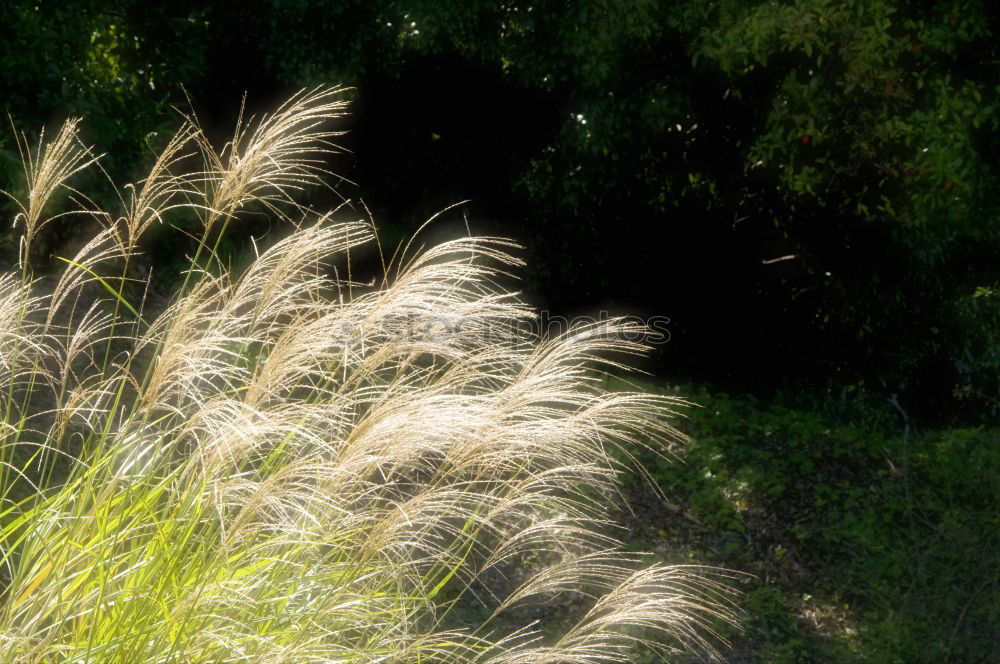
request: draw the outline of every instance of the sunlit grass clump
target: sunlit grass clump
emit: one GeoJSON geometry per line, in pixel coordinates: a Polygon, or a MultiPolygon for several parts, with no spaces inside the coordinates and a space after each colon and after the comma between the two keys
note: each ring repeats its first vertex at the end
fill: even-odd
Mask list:
{"type": "Polygon", "coordinates": [[[322,89],[296,96],[270,116],[243,121],[220,151],[190,118],[163,150],[146,180],[120,188],[121,208],[105,213],[69,186],[71,175],[101,162],[78,138],[75,120],[36,147],[20,137],[26,180],[15,192],[18,266],[0,281],[0,496],[0,662],[626,662],[637,643],[711,653],[711,622],[732,619],[718,574],[696,568],[656,566],[621,551],[607,517],[614,498],[618,462],[634,444],[661,447],[678,437],[668,420],[678,402],[670,397],[599,390],[593,364],[644,351],[627,323],[589,325],[551,339],[523,333],[533,313],[497,281],[520,263],[502,239],[463,237],[422,252],[399,251],[372,281],[351,273],[351,251],[380,255],[372,223],[335,221],[294,203],[299,191],[324,179],[323,158],[335,148],[327,123],[345,110],[338,90],[322,89]],[[182,221],[199,225],[190,269],[169,305],[150,307],[136,268],[146,230],[182,221]],[[258,250],[250,266],[234,274],[218,256],[219,239],[243,214],[279,217],[295,232],[258,250]],[[46,281],[33,276],[32,247],[42,227],[85,217],[98,221],[100,231],[46,281]],[[574,624],[546,631],[545,621],[510,627],[525,604],[564,603],[567,596],[585,599],[574,624]]]}

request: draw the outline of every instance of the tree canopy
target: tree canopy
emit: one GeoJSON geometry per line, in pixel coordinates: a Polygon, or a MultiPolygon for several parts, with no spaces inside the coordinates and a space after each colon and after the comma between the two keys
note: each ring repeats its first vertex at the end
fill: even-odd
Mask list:
{"type": "MultiPolygon", "coordinates": [[[[18,128],[38,118],[82,113],[109,173],[129,175],[148,155],[157,135],[191,99],[206,125],[229,116],[233,99],[246,92],[250,109],[265,109],[291,90],[321,82],[355,85],[354,115],[344,142],[356,155],[333,167],[360,185],[375,216],[406,234],[443,206],[468,198],[471,221],[522,240],[533,268],[526,288],[550,309],[566,312],[600,308],[668,316],[673,335],[661,358],[664,369],[740,386],[817,385],[846,393],[859,388],[899,394],[926,413],[996,408],[1000,371],[1000,221],[997,203],[1000,101],[997,9],[983,0],[720,1],[611,0],[470,2],[455,0],[266,0],[210,4],[183,1],[155,7],[132,0],[17,1],[0,7],[0,98],[18,128]]],[[[0,143],[0,187],[16,188],[17,152],[9,134],[0,143]]]]}

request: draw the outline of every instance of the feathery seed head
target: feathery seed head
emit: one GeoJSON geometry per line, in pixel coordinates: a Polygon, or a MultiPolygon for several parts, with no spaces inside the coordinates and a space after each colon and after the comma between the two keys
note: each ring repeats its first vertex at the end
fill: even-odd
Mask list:
{"type": "MultiPolygon", "coordinates": [[[[714,626],[736,620],[725,572],[650,564],[623,552],[610,530],[608,503],[616,494],[617,473],[639,445],[659,451],[682,438],[669,422],[683,401],[659,395],[604,391],[591,369],[621,367],[619,357],[643,353],[632,324],[619,320],[575,328],[550,339],[524,333],[534,313],[498,283],[521,264],[510,241],[494,238],[459,238],[402,260],[364,289],[341,279],[330,264],[376,238],[371,224],[319,217],[259,254],[241,275],[221,267],[208,239],[253,204],[281,215],[297,189],[318,182],[335,134],[325,124],[344,112],[337,88],[303,92],[262,120],[240,122],[231,142],[216,153],[192,120],[166,147],[146,180],[132,188],[119,218],[77,253],[47,296],[25,275],[0,277],[0,391],[5,418],[0,433],[0,662],[42,661],[161,662],[425,662],[558,663],[629,662],[633,646],[696,650],[713,657],[714,626]],[[129,267],[139,235],[168,212],[202,219],[205,234],[180,293],[156,317],[129,302],[129,267]],[[582,597],[585,607],[571,628],[547,637],[536,624],[507,627],[522,606],[568,593],[582,597]],[[486,618],[468,624],[475,602],[487,605],[486,618]],[[180,173],[193,153],[205,162],[202,168],[180,173]]],[[[32,193],[21,214],[35,232],[45,197],[90,158],[76,145],[74,123],[26,166],[32,193]]]]}

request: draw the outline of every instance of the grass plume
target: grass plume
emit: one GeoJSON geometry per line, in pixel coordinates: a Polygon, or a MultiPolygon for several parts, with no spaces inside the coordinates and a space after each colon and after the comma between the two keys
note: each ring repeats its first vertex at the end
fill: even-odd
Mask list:
{"type": "MultiPolygon", "coordinates": [[[[337,276],[336,264],[377,238],[371,223],[311,215],[295,219],[296,232],[265,250],[239,275],[222,268],[212,245],[230,222],[253,205],[287,217],[301,188],[320,183],[335,134],[326,127],[345,110],[337,89],[319,89],[298,94],[268,117],[240,120],[232,140],[217,152],[191,118],[158,158],[147,180],[125,187],[118,215],[88,211],[106,226],[71,259],[49,293],[25,271],[0,278],[0,650],[0,662],[348,662],[559,663],[627,662],[635,644],[714,655],[711,622],[735,620],[724,572],[644,564],[609,536],[609,512],[621,459],[639,444],[661,449],[681,439],[669,422],[682,401],[657,395],[602,391],[591,369],[644,350],[627,321],[602,322],[546,339],[522,333],[535,314],[497,282],[521,264],[510,241],[467,236],[428,249],[363,287],[337,276]],[[200,219],[203,235],[182,289],[158,316],[128,301],[129,266],[144,233],[168,213],[200,219]],[[548,635],[535,623],[511,631],[501,617],[526,603],[550,600],[582,592],[591,607],[563,634],[548,635]],[[489,608],[484,621],[466,625],[458,614],[473,595],[489,608]],[[526,579],[507,579],[530,555],[537,562],[526,579]]],[[[76,122],[70,121],[50,148],[25,151],[28,200],[20,204],[25,245],[46,222],[45,199],[92,158],[74,143],[76,122]]]]}

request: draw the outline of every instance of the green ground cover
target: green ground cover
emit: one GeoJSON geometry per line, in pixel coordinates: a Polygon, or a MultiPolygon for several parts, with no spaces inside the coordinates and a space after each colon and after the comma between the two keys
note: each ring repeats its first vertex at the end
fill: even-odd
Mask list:
{"type": "Polygon", "coordinates": [[[1000,428],[977,427],[928,430],[906,427],[892,404],[870,406],[851,424],[847,418],[791,407],[787,398],[764,403],[750,396],[733,396],[701,390],[691,397],[702,407],[692,409],[683,427],[692,440],[680,453],[684,461],[643,459],[670,502],[666,505],[636,476],[627,496],[634,512],[627,538],[636,548],[654,547],[666,560],[711,563],[755,574],[745,584],[745,631],[729,634],[734,646],[729,661],[806,662],[831,661],[920,662],[991,662],[1000,644],[1000,531],[1000,428]]]}

